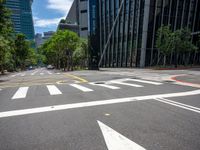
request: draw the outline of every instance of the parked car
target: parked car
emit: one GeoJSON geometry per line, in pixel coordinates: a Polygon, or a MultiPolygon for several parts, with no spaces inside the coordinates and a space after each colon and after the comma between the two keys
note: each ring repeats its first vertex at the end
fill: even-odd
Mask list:
{"type": "Polygon", "coordinates": [[[48,64],[47,69],[54,69],[54,66],[50,65],[49,66],[48,64]]]}

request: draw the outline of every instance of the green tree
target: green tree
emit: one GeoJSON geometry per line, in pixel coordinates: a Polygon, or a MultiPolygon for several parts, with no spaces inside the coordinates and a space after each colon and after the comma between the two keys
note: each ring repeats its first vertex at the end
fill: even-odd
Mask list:
{"type": "MultiPolygon", "coordinates": [[[[175,67],[179,66],[178,65],[178,62],[180,54],[185,54],[183,53],[189,52],[189,54],[192,52],[196,51],[197,47],[192,43],[191,36],[191,32],[187,29],[179,29],[181,30],[176,30],[172,35],[172,43],[171,47],[172,49],[175,53],[175,67]]],[[[184,62],[188,63],[188,61],[184,60],[184,62]]],[[[190,55],[188,58],[189,59],[190,55]]]]}
{"type": "Polygon", "coordinates": [[[22,71],[23,69],[24,71],[26,63],[25,62],[28,57],[29,53],[30,44],[26,39],[25,35],[20,33],[16,35],[15,42],[15,51],[16,61],[16,65],[20,67],[22,71]]]}
{"type": "Polygon", "coordinates": [[[48,65],[49,64],[54,64],[59,70],[62,66],[63,67],[65,71],[66,65],[68,69],[69,70],[73,70],[73,61],[72,57],[73,53],[77,47],[79,40],[79,39],[76,33],[67,30],[63,31],[59,30],[47,41],[42,45],[43,54],[46,56],[48,65]]]}
{"type": "Polygon", "coordinates": [[[77,48],[74,52],[73,54],[73,58],[75,66],[80,66],[78,67],[85,68],[87,66],[88,60],[88,41],[85,39],[80,39],[80,40],[79,44],[77,48]]]}
{"type": "Polygon", "coordinates": [[[9,66],[10,68],[13,64],[12,57],[12,46],[13,40],[12,42],[13,36],[13,27],[12,22],[10,17],[11,13],[10,10],[5,7],[4,4],[5,1],[3,1],[1,0],[0,3],[0,65],[1,73],[4,73],[4,69],[10,69],[6,67],[9,66]]]}
{"type": "MultiPolygon", "coordinates": [[[[171,53],[171,41],[172,31],[171,31],[169,26],[163,26],[159,28],[157,32],[156,46],[164,57],[164,62],[163,60],[164,67],[166,64],[166,60],[167,56],[171,53]]],[[[159,59],[161,58],[157,58],[159,59]]],[[[158,61],[159,64],[159,60],[158,61]]]]}

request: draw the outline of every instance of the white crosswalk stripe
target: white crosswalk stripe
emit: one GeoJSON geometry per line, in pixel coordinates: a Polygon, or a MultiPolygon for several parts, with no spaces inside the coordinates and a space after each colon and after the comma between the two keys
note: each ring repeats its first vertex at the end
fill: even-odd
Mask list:
{"type": "Polygon", "coordinates": [[[162,85],[162,83],[150,81],[137,79],[127,79],[127,81],[133,81],[137,82],[150,84],[155,85],[162,85]]]}
{"type": "Polygon", "coordinates": [[[120,87],[110,85],[106,84],[101,84],[89,83],[90,84],[95,86],[99,86],[111,89],[115,90],[116,89],[120,89],[120,87]]]}
{"type": "Polygon", "coordinates": [[[26,75],[27,74],[21,74],[22,77],[26,75]]]}
{"type": "Polygon", "coordinates": [[[40,73],[40,75],[44,75],[44,73],[40,73]]]}
{"type": "MultiPolygon", "coordinates": [[[[70,84],[66,85],[66,89],[67,87],[69,88],[70,86],[72,90],[74,88],[76,89],[83,92],[91,92],[100,90],[104,90],[108,89],[114,90],[123,89],[122,85],[123,86],[128,86],[136,88],[140,88],[145,86],[144,85],[136,84],[133,83],[135,82],[139,82],[147,84],[160,85],[164,83],[161,83],[147,80],[135,79],[131,79],[127,78],[125,79],[120,79],[107,81],[97,82],[92,82],[85,84],[79,84],[73,83],[75,84],[70,84]],[[97,88],[98,87],[100,88],[97,88]]],[[[21,99],[26,98],[29,87],[20,87],[12,97],[12,99],[21,99]]],[[[47,89],[50,95],[59,95],[63,94],[59,87],[56,87],[56,85],[44,85],[47,89]]],[[[1,88],[0,91],[2,90],[1,88]]],[[[44,74],[43,72],[42,74],[44,74]]]]}
{"type": "Polygon", "coordinates": [[[50,75],[52,74],[50,71],[46,72],[50,75]]]}
{"type": "Polygon", "coordinates": [[[124,85],[134,87],[144,87],[141,85],[135,84],[122,82],[118,81],[113,81],[115,80],[111,81],[110,82],[110,83],[124,85]]]}
{"type": "Polygon", "coordinates": [[[88,88],[81,85],[75,84],[70,84],[70,86],[74,87],[84,92],[90,92],[94,90],[88,88]]]}
{"type": "Polygon", "coordinates": [[[59,95],[63,93],[54,85],[47,85],[48,90],[51,96],[52,95],[59,95]]]}
{"type": "Polygon", "coordinates": [[[32,77],[34,75],[39,71],[34,71],[36,72],[31,73],[32,77]]]}
{"type": "Polygon", "coordinates": [[[25,98],[27,94],[29,87],[20,87],[17,91],[12,98],[13,99],[18,99],[25,98]]]}

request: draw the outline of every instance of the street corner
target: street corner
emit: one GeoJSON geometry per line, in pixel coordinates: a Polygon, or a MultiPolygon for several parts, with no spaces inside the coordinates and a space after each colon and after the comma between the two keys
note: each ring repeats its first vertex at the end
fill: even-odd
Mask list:
{"type": "Polygon", "coordinates": [[[177,84],[187,86],[198,88],[200,88],[200,76],[198,75],[182,74],[178,74],[180,75],[174,75],[169,78],[177,84]]]}

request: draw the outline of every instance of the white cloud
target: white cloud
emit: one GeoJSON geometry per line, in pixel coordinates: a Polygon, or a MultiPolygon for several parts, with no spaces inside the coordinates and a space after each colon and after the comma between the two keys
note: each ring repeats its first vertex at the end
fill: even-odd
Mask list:
{"type": "Polygon", "coordinates": [[[34,19],[34,23],[35,27],[43,27],[41,28],[47,27],[51,27],[57,25],[58,25],[59,21],[65,17],[58,18],[48,19],[41,19],[37,17],[33,17],[34,19]]]}
{"type": "Polygon", "coordinates": [[[73,0],[48,0],[47,8],[50,9],[56,10],[62,14],[63,15],[67,15],[67,14],[69,11],[71,7],[73,0]]]}

